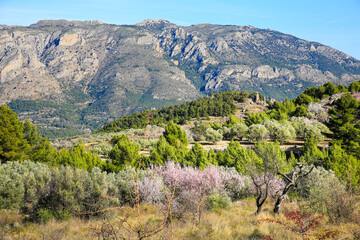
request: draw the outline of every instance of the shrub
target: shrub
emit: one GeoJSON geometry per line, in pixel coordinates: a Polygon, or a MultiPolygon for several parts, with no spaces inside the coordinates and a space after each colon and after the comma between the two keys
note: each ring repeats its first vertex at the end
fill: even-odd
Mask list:
{"type": "Polygon", "coordinates": [[[297,106],[293,114],[293,116],[299,117],[303,117],[307,115],[307,108],[305,107],[306,106],[301,105],[297,106]]]}
{"type": "Polygon", "coordinates": [[[125,165],[136,166],[137,166],[138,162],[140,158],[139,152],[140,150],[139,146],[133,144],[127,136],[121,136],[121,141],[117,141],[116,144],[113,149],[109,152],[109,156],[112,161],[108,163],[108,170],[111,171],[119,171],[125,167],[125,165]]]}
{"type": "Polygon", "coordinates": [[[129,138],[125,135],[116,135],[112,137],[110,141],[110,143],[114,146],[120,142],[127,141],[125,142],[129,141],[129,138]]]}
{"type": "Polygon", "coordinates": [[[67,210],[65,209],[61,209],[53,213],[53,215],[57,220],[66,221],[70,220],[72,218],[72,214],[67,210]]]}
{"type": "MultiPolygon", "coordinates": [[[[12,191],[17,191],[16,196],[12,196],[6,195],[8,200],[12,199],[12,201],[16,200],[22,204],[17,204],[16,209],[23,205],[25,213],[31,214],[34,209],[38,206],[39,202],[42,198],[47,197],[50,193],[51,189],[50,185],[52,178],[51,174],[51,170],[49,166],[41,163],[36,163],[29,161],[21,162],[15,162],[4,164],[0,166],[0,172],[4,172],[0,176],[7,178],[8,177],[13,178],[17,176],[10,184],[5,181],[1,181],[0,186],[2,182],[12,189],[12,191]],[[18,191],[22,188],[21,192],[18,191]]],[[[9,205],[7,208],[11,208],[9,205]]]]}
{"type": "Polygon", "coordinates": [[[186,146],[188,145],[188,141],[187,137],[186,132],[182,130],[180,126],[176,124],[172,121],[171,120],[165,128],[165,132],[163,134],[167,141],[170,145],[175,146],[177,141],[179,141],[186,146]]]}
{"type": "Polygon", "coordinates": [[[103,163],[103,162],[100,158],[100,157],[86,150],[84,143],[80,139],[78,143],[78,144],[69,151],[67,149],[63,149],[57,153],[57,162],[56,166],[62,165],[85,169],[90,170],[94,167],[102,167],[103,163]]]}
{"type": "Polygon", "coordinates": [[[148,175],[146,171],[129,166],[125,166],[123,170],[117,173],[111,173],[106,176],[106,182],[108,182],[108,195],[114,197],[121,205],[130,204],[130,205],[134,204],[134,196],[138,194],[136,190],[140,182],[148,175]]]}
{"type": "Polygon", "coordinates": [[[305,130],[308,124],[307,125],[306,121],[304,117],[292,117],[290,120],[290,124],[292,125],[296,132],[296,136],[300,138],[305,138],[305,130]]]}
{"type": "Polygon", "coordinates": [[[252,160],[250,159],[254,159],[257,157],[254,151],[252,150],[246,150],[246,148],[242,147],[239,142],[232,140],[228,146],[223,152],[223,156],[219,153],[218,155],[219,159],[218,160],[219,164],[225,166],[229,167],[233,167],[237,170],[236,171],[242,174],[245,174],[245,166],[252,160]]]}
{"type": "Polygon", "coordinates": [[[278,128],[273,139],[275,140],[273,141],[277,141],[281,143],[288,142],[295,139],[296,137],[295,131],[293,127],[290,125],[284,125],[286,124],[282,125],[278,128]]]}
{"type": "Polygon", "coordinates": [[[205,139],[205,137],[204,136],[208,127],[208,126],[201,124],[203,125],[199,125],[192,128],[190,130],[192,134],[193,139],[196,141],[204,141],[205,139]]]}
{"type": "Polygon", "coordinates": [[[207,157],[208,157],[208,155],[206,151],[204,149],[199,143],[195,143],[195,144],[192,148],[187,154],[185,158],[184,164],[186,164],[191,166],[195,166],[202,170],[203,169],[207,166],[211,164],[216,164],[216,161],[212,162],[209,161],[207,157]]]}
{"type": "Polygon", "coordinates": [[[344,150],[340,144],[336,143],[330,147],[328,154],[327,163],[327,167],[331,168],[339,179],[339,180],[343,182],[347,188],[351,190],[355,189],[359,186],[360,174],[360,160],[354,156],[349,154],[344,150]]]}
{"type": "Polygon", "coordinates": [[[185,146],[178,141],[176,146],[173,146],[169,144],[163,136],[161,136],[159,140],[156,143],[154,147],[151,151],[151,153],[150,160],[152,164],[165,164],[167,161],[182,162],[188,150],[185,146]]]}
{"type": "Polygon", "coordinates": [[[262,113],[258,113],[248,114],[248,115],[245,122],[247,126],[250,126],[256,124],[260,124],[265,120],[269,118],[269,117],[266,113],[260,112],[262,113]]]}
{"type": "Polygon", "coordinates": [[[333,171],[325,169],[321,167],[317,167],[297,186],[297,190],[300,196],[308,200],[309,207],[315,212],[325,215],[329,217],[332,222],[337,222],[349,219],[353,216],[356,205],[357,200],[353,197],[347,192],[345,187],[338,179],[335,175],[333,171]]]}
{"type": "Polygon", "coordinates": [[[272,120],[266,119],[262,124],[265,126],[269,133],[270,137],[271,138],[273,139],[277,130],[281,125],[278,121],[274,120],[272,120]]]}
{"type": "Polygon", "coordinates": [[[249,127],[247,136],[248,136],[249,141],[250,141],[254,142],[259,141],[265,138],[265,136],[268,132],[264,125],[258,124],[254,124],[249,127]]]}
{"type": "Polygon", "coordinates": [[[317,141],[320,142],[324,141],[324,137],[321,131],[316,125],[312,124],[308,124],[305,129],[304,139],[305,138],[311,137],[309,136],[312,134],[313,134],[317,141]]]}
{"type": "Polygon", "coordinates": [[[331,132],[328,127],[324,124],[320,122],[316,122],[312,123],[313,126],[319,129],[321,133],[330,134],[331,132]]]}
{"type": "Polygon", "coordinates": [[[282,124],[276,121],[272,120],[265,120],[263,124],[269,132],[270,138],[281,143],[286,142],[287,142],[296,138],[296,132],[293,126],[287,122],[286,122],[282,124]]]}
{"type": "Polygon", "coordinates": [[[218,130],[222,128],[222,125],[217,122],[215,122],[211,124],[211,128],[215,129],[213,130],[218,130]]]}
{"type": "Polygon", "coordinates": [[[216,191],[215,191],[211,193],[207,200],[207,205],[208,209],[214,210],[223,209],[228,210],[232,208],[231,198],[224,193],[220,193],[216,191]]]}
{"type": "Polygon", "coordinates": [[[340,222],[345,220],[351,219],[355,208],[357,204],[357,200],[348,193],[345,188],[338,180],[336,177],[334,177],[327,180],[327,182],[317,180],[317,184],[310,191],[310,207],[315,211],[320,213],[325,214],[329,217],[332,222],[340,222]]]}
{"type": "MultiPolygon", "coordinates": [[[[7,173],[1,170],[3,170],[2,168],[0,171],[0,209],[18,209],[23,206],[23,202],[25,190],[21,175],[15,172],[9,172],[7,173]]],[[[2,165],[0,166],[2,167],[6,164],[2,165]]]]}
{"type": "Polygon", "coordinates": [[[325,111],[325,110],[320,103],[315,103],[311,102],[308,107],[307,111],[316,115],[318,115],[323,112],[325,111]]]}
{"type": "Polygon", "coordinates": [[[218,131],[223,135],[224,140],[225,139],[231,139],[232,137],[231,128],[229,128],[225,126],[223,128],[218,131]]]}
{"type": "Polygon", "coordinates": [[[235,115],[230,115],[228,120],[226,121],[225,126],[230,128],[239,123],[243,122],[242,119],[239,119],[234,116],[235,115]]]}
{"type": "Polygon", "coordinates": [[[36,213],[37,221],[40,223],[45,224],[49,222],[53,217],[52,210],[48,209],[38,209],[36,213]]]}
{"type": "Polygon", "coordinates": [[[236,138],[240,140],[241,140],[246,136],[248,129],[248,127],[243,123],[236,123],[230,130],[230,134],[229,138],[231,139],[236,138]]]}
{"type": "Polygon", "coordinates": [[[205,135],[205,139],[208,141],[210,141],[214,143],[216,143],[222,140],[223,136],[222,135],[219,131],[217,131],[212,128],[208,128],[206,131],[205,135]]]}

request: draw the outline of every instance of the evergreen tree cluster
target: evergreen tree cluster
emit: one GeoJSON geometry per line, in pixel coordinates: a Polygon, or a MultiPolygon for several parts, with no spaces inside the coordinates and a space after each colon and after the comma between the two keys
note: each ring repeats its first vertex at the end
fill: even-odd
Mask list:
{"type": "Polygon", "coordinates": [[[184,123],[192,118],[196,118],[212,116],[228,116],[235,113],[236,107],[233,101],[241,102],[245,101],[250,95],[245,91],[237,92],[222,92],[206,96],[193,101],[184,103],[184,104],[160,109],[144,111],[140,113],[136,113],[120,118],[105,125],[100,131],[113,132],[131,128],[143,128],[149,124],[153,125],[166,124],[171,120],[175,123],[180,124],[184,123]]]}
{"type": "Polygon", "coordinates": [[[54,166],[71,166],[91,170],[94,166],[103,167],[103,161],[97,156],[87,151],[81,140],[76,146],[69,150],[65,149],[58,150],[52,146],[48,140],[38,135],[36,126],[32,125],[28,119],[23,123],[19,120],[17,115],[7,106],[0,106],[0,163],[5,163],[9,161],[21,161],[28,160],[45,163],[54,166]]]}

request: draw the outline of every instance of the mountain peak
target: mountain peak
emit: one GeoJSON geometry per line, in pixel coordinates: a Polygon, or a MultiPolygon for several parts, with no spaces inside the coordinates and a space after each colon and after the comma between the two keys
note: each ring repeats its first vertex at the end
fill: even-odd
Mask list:
{"type": "Polygon", "coordinates": [[[91,20],[81,21],[73,20],[71,21],[63,19],[59,19],[55,20],[40,20],[36,23],[29,26],[34,27],[38,27],[53,26],[68,27],[86,25],[95,25],[104,24],[104,23],[98,20],[91,20]]]}
{"type": "Polygon", "coordinates": [[[164,19],[147,19],[143,21],[134,25],[144,27],[146,28],[151,29],[159,29],[159,30],[164,28],[165,27],[173,26],[176,25],[164,19]]]}

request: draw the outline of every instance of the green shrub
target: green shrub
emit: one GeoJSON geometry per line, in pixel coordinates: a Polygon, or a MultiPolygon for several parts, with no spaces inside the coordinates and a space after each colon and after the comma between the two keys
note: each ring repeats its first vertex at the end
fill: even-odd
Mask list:
{"type": "Polygon", "coordinates": [[[232,205],[231,198],[224,193],[220,193],[217,191],[215,191],[211,193],[207,200],[207,207],[212,210],[224,209],[227,210],[231,209],[232,205]]]}
{"type": "Polygon", "coordinates": [[[239,123],[243,123],[243,120],[241,119],[236,118],[234,115],[230,115],[229,118],[224,125],[227,127],[232,127],[237,124],[239,123]]]}
{"type": "Polygon", "coordinates": [[[115,144],[114,148],[109,152],[109,156],[112,161],[108,163],[107,170],[109,171],[113,171],[117,172],[121,170],[126,166],[124,165],[136,166],[141,156],[139,155],[140,147],[137,145],[133,144],[127,136],[123,135],[118,140],[117,138],[113,141],[115,144]]]}
{"type": "Polygon", "coordinates": [[[304,117],[292,117],[289,122],[292,125],[296,132],[296,136],[300,138],[305,138],[305,130],[308,124],[306,122],[304,117]]]}
{"type": "Polygon", "coordinates": [[[39,223],[44,224],[48,223],[52,218],[53,220],[53,214],[52,210],[48,209],[38,209],[36,213],[36,219],[39,223]]]}
{"type": "Polygon", "coordinates": [[[330,221],[335,222],[348,221],[353,216],[355,208],[357,204],[357,200],[347,192],[345,187],[337,178],[333,172],[329,172],[328,174],[320,175],[313,179],[313,185],[310,189],[309,194],[309,205],[312,210],[321,214],[329,216],[330,221]]]}
{"type": "Polygon", "coordinates": [[[324,141],[324,137],[321,131],[316,125],[310,124],[306,126],[305,131],[304,137],[306,138],[310,136],[312,134],[313,134],[317,141],[320,142],[324,141]]]}
{"type": "Polygon", "coordinates": [[[254,124],[249,127],[247,135],[249,140],[250,141],[254,142],[259,141],[265,138],[265,136],[268,132],[264,125],[258,124],[254,124]]]}
{"type": "Polygon", "coordinates": [[[250,126],[254,124],[260,124],[265,120],[269,118],[269,116],[265,113],[261,112],[263,113],[257,113],[249,114],[247,117],[245,122],[247,126],[250,126]]]}
{"type": "Polygon", "coordinates": [[[211,124],[211,128],[215,129],[213,130],[218,130],[222,128],[222,125],[217,122],[215,122],[211,124]]]}
{"type": "Polygon", "coordinates": [[[186,132],[182,130],[180,126],[176,124],[172,121],[171,120],[165,128],[165,132],[162,134],[170,145],[175,146],[177,141],[179,141],[186,146],[188,145],[188,141],[187,137],[186,132]]]}
{"type": "Polygon", "coordinates": [[[191,150],[188,152],[185,158],[185,164],[192,166],[195,166],[201,169],[203,169],[207,166],[214,163],[208,161],[207,155],[208,156],[207,152],[204,149],[199,143],[195,143],[191,150]]]}
{"type": "Polygon", "coordinates": [[[21,175],[15,172],[5,173],[0,170],[0,209],[18,209],[23,206],[23,202],[25,190],[21,175]]]}
{"type": "Polygon", "coordinates": [[[263,124],[269,132],[270,137],[272,140],[280,142],[280,143],[287,142],[296,138],[296,132],[294,128],[291,124],[287,122],[283,123],[280,123],[274,120],[265,120],[263,124]]]}
{"type": "Polygon", "coordinates": [[[231,139],[235,138],[241,140],[247,135],[248,127],[243,123],[238,123],[231,127],[229,137],[231,139]]]}
{"type": "Polygon", "coordinates": [[[222,140],[223,136],[222,135],[219,131],[217,131],[212,128],[208,128],[206,131],[205,136],[206,141],[210,141],[211,142],[216,143],[222,140]]]}
{"type": "Polygon", "coordinates": [[[70,220],[72,218],[72,214],[67,210],[65,209],[61,209],[56,211],[53,213],[53,215],[57,220],[66,221],[70,220]]]}

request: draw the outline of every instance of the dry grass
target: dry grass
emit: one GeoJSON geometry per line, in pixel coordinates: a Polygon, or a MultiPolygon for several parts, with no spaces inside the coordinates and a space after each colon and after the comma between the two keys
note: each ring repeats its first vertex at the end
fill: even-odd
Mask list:
{"type": "Polygon", "coordinates": [[[0,234],[0,239],[24,239],[28,240],[47,239],[61,240],[72,239],[98,239],[96,234],[90,230],[91,225],[92,221],[85,221],[78,218],[74,218],[68,221],[59,221],[53,220],[46,224],[40,224],[20,222],[18,227],[10,226],[5,226],[0,229],[0,232],[3,232],[3,235],[0,234]]]}
{"type": "MultiPolygon", "coordinates": [[[[120,209],[107,218],[112,227],[110,230],[110,225],[104,224],[104,218],[92,218],[88,220],[77,218],[61,222],[53,220],[46,224],[36,224],[23,222],[23,216],[15,212],[0,212],[1,225],[0,232],[0,239],[62,239],[103,239],[101,233],[102,226],[107,230],[115,232],[118,239],[137,239],[136,231],[156,228],[163,219],[162,211],[158,206],[152,205],[142,205],[139,210],[141,214],[138,214],[136,209],[128,207],[120,209]],[[124,219],[126,219],[126,224],[124,224],[124,219]]],[[[173,232],[170,223],[161,231],[146,239],[231,239],[263,239],[269,235],[274,239],[301,239],[300,237],[278,224],[274,223],[259,223],[258,220],[265,219],[279,219],[286,222],[284,215],[274,216],[272,212],[273,205],[270,201],[266,203],[261,214],[257,216],[254,213],[256,209],[254,199],[248,199],[236,202],[231,210],[223,210],[209,211],[205,212],[201,215],[200,222],[194,221],[193,214],[187,214],[184,219],[179,220],[173,219],[173,232]]],[[[348,223],[336,226],[329,224],[325,218],[317,230],[318,233],[325,229],[328,229],[339,232],[334,239],[359,239],[360,227],[360,223],[348,223]]],[[[286,202],[283,206],[283,210],[298,210],[302,207],[296,202],[286,202]]]]}

